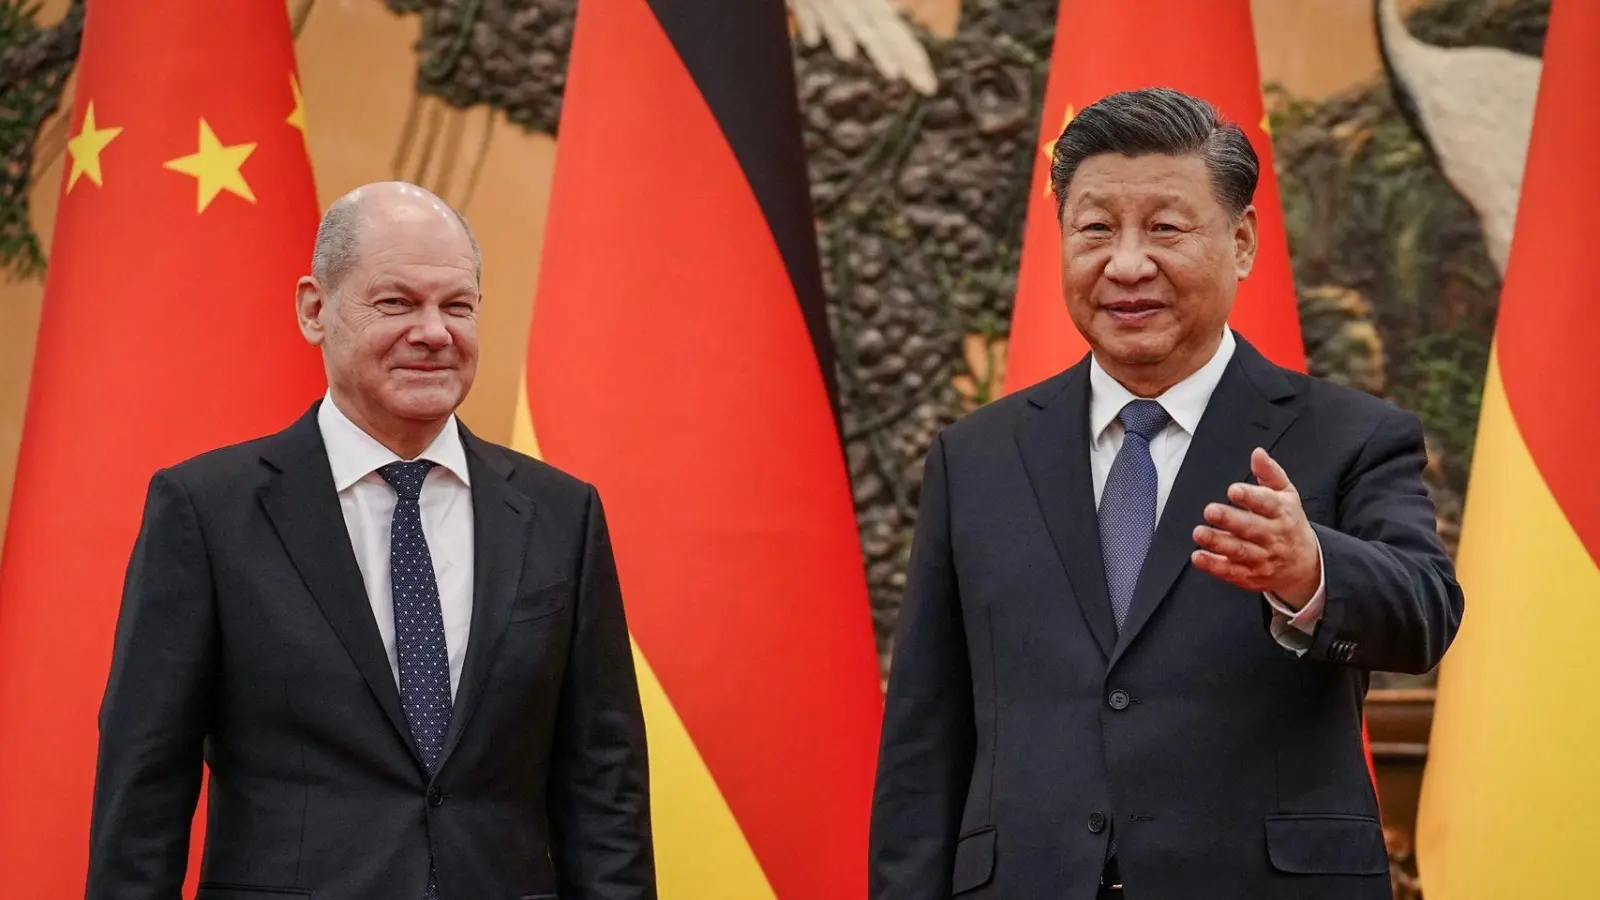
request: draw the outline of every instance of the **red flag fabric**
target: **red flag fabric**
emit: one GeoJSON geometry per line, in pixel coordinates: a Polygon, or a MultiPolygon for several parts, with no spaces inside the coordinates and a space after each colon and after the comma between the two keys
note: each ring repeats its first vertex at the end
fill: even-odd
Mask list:
{"type": "Polygon", "coordinates": [[[1600,438],[1600,405],[1593,392],[1600,381],[1600,312],[1592,298],[1592,243],[1578,226],[1600,200],[1600,171],[1591,158],[1600,133],[1600,111],[1591,98],[1600,78],[1600,4],[1563,0],[1552,5],[1531,140],[1482,400],[1459,552],[1459,576],[1472,608],[1441,667],[1417,828],[1418,863],[1428,900],[1496,900],[1507,897],[1574,896],[1592,891],[1591,856],[1600,834],[1600,775],[1593,762],[1600,731],[1600,706],[1581,698],[1600,678],[1600,663],[1589,638],[1600,625],[1600,487],[1590,455],[1600,438]]]}
{"type": "Polygon", "coordinates": [[[784,5],[780,0],[584,0],[579,5],[527,369],[527,406],[513,443],[595,483],[608,510],[649,731],[657,863],[663,900],[759,900],[764,897],[847,899],[865,894],[867,827],[882,705],[862,560],[841,444],[830,406],[833,354],[825,317],[784,5]]]}
{"type": "Polygon", "coordinates": [[[280,0],[95,0],[88,8],[71,119],[68,151],[10,519],[0,571],[0,766],[15,776],[0,810],[0,862],[5,896],[45,899],[83,896],[97,739],[96,715],[106,678],[124,571],[153,471],[196,453],[278,429],[304,411],[323,389],[320,361],[294,325],[293,288],[309,261],[318,212],[304,140],[304,119],[285,4],[280,0]]]}
{"type": "Polygon", "coordinates": [[[1165,86],[1206,99],[1243,127],[1262,163],[1255,201],[1258,214],[1259,248],[1252,276],[1240,286],[1230,323],[1274,363],[1304,371],[1305,358],[1269,135],[1263,105],[1249,0],[1160,0],[1139,3],[1061,0],[1027,215],[1004,385],[1007,394],[1046,379],[1078,361],[1088,349],[1069,317],[1061,294],[1060,231],[1048,177],[1054,143],[1075,111],[1117,91],[1165,86]]]}

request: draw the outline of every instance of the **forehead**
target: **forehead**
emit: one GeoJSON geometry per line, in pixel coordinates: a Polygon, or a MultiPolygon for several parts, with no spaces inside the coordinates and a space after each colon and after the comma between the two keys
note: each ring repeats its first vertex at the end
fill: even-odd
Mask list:
{"type": "Polygon", "coordinates": [[[472,255],[471,244],[463,226],[449,213],[438,209],[420,208],[413,205],[395,205],[371,210],[358,232],[363,251],[370,256],[399,253],[440,256],[472,255]]]}
{"type": "Polygon", "coordinates": [[[1131,156],[1107,153],[1089,157],[1082,162],[1074,173],[1068,189],[1067,203],[1069,207],[1089,205],[1178,205],[1200,208],[1218,205],[1213,196],[1209,171],[1203,158],[1198,155],[1175,156],[1162,154],[1131,156]]]}
{"type": "Polygon", "coordinates": [[[360,259],[358,267],[365,270],[369,279],[402,284],[426,284],[465,279],[470,284],[476,283],[476,260],[471,243],[462,227],[449,216],[422,214],[409,210],[382,212],[368,219],[359,233],[360,259]]]}

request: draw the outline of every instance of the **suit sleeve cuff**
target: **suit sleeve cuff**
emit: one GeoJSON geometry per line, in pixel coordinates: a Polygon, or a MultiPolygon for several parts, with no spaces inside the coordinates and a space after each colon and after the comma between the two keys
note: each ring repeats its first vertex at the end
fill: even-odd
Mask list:
{"type": "Polygon", "coordinates": [[[1326,579],[1325,560],[1318,538],[1319,574],[1318,588],[1304,607],[1296,611],[1271,592],[1263,592],[1266,601],[1273,611],[1269,628],[1274,639],[1284,647],[1302,655],[1309,649],[1312,637],[1322,617],[1326,604],[1326,579]]]}

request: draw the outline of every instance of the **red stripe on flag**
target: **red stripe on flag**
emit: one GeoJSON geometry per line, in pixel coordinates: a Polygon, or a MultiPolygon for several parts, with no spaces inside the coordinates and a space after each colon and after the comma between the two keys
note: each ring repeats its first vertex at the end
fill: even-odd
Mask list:
{"type": "Polygon", "coordinates": [[[778,897],[858,896],[864,885],[868,814],[881,706],[862,564],[843,459],[821,376],[788,274],[754,195],[705,102],[643,0],[607,0],[580,4],[540,285],[529,348],[528,389],[534,427],[545,459],[596,483],[607,505],[631,629],[721,789],[778,897]]]}
{"type": "Polygon", "coordinates": [[[1584,224],[1600,200],[1600,169],[1593,161],[1593,148],[1600,139],[1600,109],[1592,97],[1600,78],[1600,57],[1591,50],[1600,43],[1600,3],[1562,3],[1552,13],[1546,57],[1560,49],[1566,66],[1547,69],[1541,83],[1535,122],[1496,333],[1497,352],[1503,383],[1516,424],[1543,478],[1592,559],[1600,566],[1600,480],[1593,477],[1590,453],[1600,444],[1600,410],[1592,397],[1600,378],[1600,339],[1590,323],[1598,322],[1593,272],[1589,265],[1593,247],[1584,224]]]}

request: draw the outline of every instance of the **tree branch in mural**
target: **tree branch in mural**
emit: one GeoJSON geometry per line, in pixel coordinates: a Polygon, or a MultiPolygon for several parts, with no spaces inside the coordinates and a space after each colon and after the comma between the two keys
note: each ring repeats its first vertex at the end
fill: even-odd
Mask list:
{"type": "Polygon", "coordinates": [[[41,127],[60,105],[63,88],[75,64],[83,26],[84,0],[74,0],[60,23],[47,29],[37,26],[38,3],[5,0],[0,3],[0,265],[10,277],[37,277],[43,274],[46,261],[29,219],[28,197],[39,176],[64,151],[68,124],[63,120],[41,135],[41,127]]]}
{"type": "Polygon", "coordinates": [[[288,0],[289,4],[290,28],[292,37],[299,36],[315,6],[316,0],[288,0]]]}

